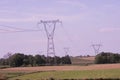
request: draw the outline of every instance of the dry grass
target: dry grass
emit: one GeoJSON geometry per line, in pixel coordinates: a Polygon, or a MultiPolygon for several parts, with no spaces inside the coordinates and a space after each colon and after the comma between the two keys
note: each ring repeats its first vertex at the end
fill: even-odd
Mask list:
{"type": "MultiPolygon", "coordinates": [[[[7,78],[11,78],[11,80],[13,76],[13,78],[16,77],[16,79],[18,75],[19,77],[19,73],[23,73],[23,75],[29,73],[32,75],[32,72],[35,72],[35,77],[37,74],[41,74],[45,72],[40,73],[42,72],[40,71],[46,71],[51,74],[52,71],[53,73],[57,71],[59,75],[62,75],[58,72],[66,72],[67,75],[69,75],[69,72],[75,72],[75,73],[72,74],[76,74],[76,72],[76,71],[78,72],[77,75],[78,74],[82,75],[81,74],[85,76],[86,76],[87,73],[91,73],[89,74],[93,73],[94,70],[96,75],[96,70],[98,74],[99,73],[102,73],[100,74],[98,75],[103,75],[101,74],[105,75],[103,73],[106,73],[103,71],[107,71],[108,69],[108,73],[109,72],[114,71],[116,75],[116,72],[119,73],[119,71],[118,72],[115,70],[119,70],[120,69],[120,64],[99,64],[101,65],[96,65],[82,66],[47,66],[33,67],[20,67],[12,68],[0,69],[0,73],[4,73],[3,74],[0,74],[0,78],[3,79],[1,78],[5,78],[5,75],[2,75],[5,74],[7,75],[7,78]],[[98,72],[102,70],[103,72],[98,72]],[[85,73],[86,71],[86,74],[83,74],[85,73]],[[83,73],[81,73],[82,71],[83,73]],[[92,72],[89,72],[90,71],[92,72]]],[[[114,75],[114,73],[112,72],[113,77],[114,75]]],[[[74,75],[73,77],[75,77],[74,75]]]]}
{"type": "Polygon", "coordinates": [[[0,74],[0,80],[5,80],[6,78],[4,74],[0,74]]]}
{"type": "Polygon", "coordinates": [[[43,71],[61,71],[74,70],[96,70],[109,69],[120,69],[120,64],[98,64],[100,65],[96,65],[82,66],[48,66],[34,67],[20,67],[12,68],[0,69],[0,72],[30,72],[43,71]]]}
{"type": "Polygon", "coordinates": [[[94,64],[95,58],[96,57],[72,57],[71,60],[73,65],[83,65],[94,64]]]}
{"type": "Polygon", "coordinates": [[[95,57],[93,56],[89,57],[83,57],[80,59],[89,60],[90,60],[94,61],[95,59],[95,57]]]}

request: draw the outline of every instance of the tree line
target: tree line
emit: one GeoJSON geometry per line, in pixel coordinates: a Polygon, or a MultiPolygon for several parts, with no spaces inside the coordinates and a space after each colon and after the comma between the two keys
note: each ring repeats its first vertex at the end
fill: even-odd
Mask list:
{"type": "Polygon", "coordinates": [[[20,53],[16,53],[12,55],[10,54],[7,55],[7,58],[1,58],[0,61],[0,65],[10,65],[8,66],[13,67],[28,66],[39,66],[54,65],[58,65],[71,64],[71,61],[69,55],[68,55],[61,57],[57,56],[53,57],[48,56],[50,57],[46,57],[45,55],[40,55],[38,54],[34,56],[32,55],[27,55],[20,53]]]}
{"type": "Polygon", "coordinates": [[[101,64],[114,63],[120,63],[120,54],[116,53],[106,52],[101,52],[100,54],[96,55],[95,60],[96,65],[97,64],[101,64]]]}

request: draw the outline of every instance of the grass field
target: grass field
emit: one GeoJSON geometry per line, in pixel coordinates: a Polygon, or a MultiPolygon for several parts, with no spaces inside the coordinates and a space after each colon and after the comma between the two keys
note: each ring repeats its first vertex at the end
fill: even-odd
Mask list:
{"type": "Polygon", "coordinates": [[[11,78],[8,80],[13,80],[17,79],[24,80],[34,80],[47,79],[51,78],[60,79],[84,79],[89,78],[87,79],[94,78],[92,79],[99,78],[120,78],[120,69],[111,69],[109,70],[88,70],[74,71],[53,71],[43,72],[39,72],[28,74],[22,76],[11,78]]]}
{"type": "Polygon", "coordinates": [[[58,79],[76,79],[81,78],[79,79],[94,78],[120,78],[120,64],[96,64],[98,65],[93,64],[95,65],[79,66],[72,66],[74,65],[70,66],[71,65],[63,66],[48,66],[32,67],[24,67],[8,68],[0,69],[0,73],[2,77],[5,77],[9,79],[10,80],[18,79],[25,80],[34,80],[47,79],[51,77],[58,79]]]}
{"type": "Polygon", "coordinates": [[[73,65],[85,65],[94,64],[95,58],[96,57],[71,57],[71,61],[73,65]]]}
{"type": "Polygon", "coordinates": [[[1,66],[0,69],[0,79],[9,80],[39,80],[44,79],[44,80],[52,78],[57,79],[84,79],[82,80],[87,79],[93,79],[104,78],[110,80],[107,78],[112,78],[114,80],[115,78],[119,78],[119,80],[120,80],[120,64],[94,64],[95,57],[77,57],[75,58],[71,58],[72,62],[72,65],[56,66],[46,66],[30,67],[17,67],[11,68],[8,66],[1,66]]]}

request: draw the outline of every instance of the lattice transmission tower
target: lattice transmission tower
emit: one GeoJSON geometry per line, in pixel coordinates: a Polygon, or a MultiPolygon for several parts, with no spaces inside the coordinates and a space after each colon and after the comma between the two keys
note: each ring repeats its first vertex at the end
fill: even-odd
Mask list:
{"type": "MultiPolygon", "coordinates": [[[[47,44],[47,58],[52,57],[54,57],[54,64],[56,64],[56,61],[55,56],[56,56],[55,52],[54,39],[54,33],[56,28],[56,24],[59,23],[61,23],[61,21],[57,20],[49,20],[45,21],[41,20],[41,21],[37,23],[39,24],[43,24],[44,26],[45,31],[47,36],[48,41],[47,44]]],[[[51,59],[48,59],[47,62],[50,63],[51,61],[51,59]]]]}
{"type": "Polygon", "coordinates": [[[99,55],[100,47],[103,45],[100,44],[93,44],[92,46],[95,52],[95,57],[98,53],[99,55]]]}
{"type": "Polygon", "coordinates": [[[67,47],[64,48],[65,56],[69,55],[68,52],[69,52],[69,48],[67,47]]]}

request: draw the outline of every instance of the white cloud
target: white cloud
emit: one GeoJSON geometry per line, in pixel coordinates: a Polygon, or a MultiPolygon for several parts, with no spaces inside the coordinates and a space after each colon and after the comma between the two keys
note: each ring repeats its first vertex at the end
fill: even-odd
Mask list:
{"type": "Polygon", "coordinates": [[[113,32],[120,31],[120,28],[117,28],[110,27],[106,28],[102,28],[98,31],[103,32],[113,32]]]}
{"type": "MultiPolygon", "coordinates": [[[[41,20],[49,20],[53,19],[51,20],[58,19],[59,19],[63,21],[70,21],[77,20],[83,18],[84,18],[84,16],[85,14],[71,15],[66,15],[52,14],[35,14],[37,13],[29,14],[28,12],[29,17],[23,17],[9,18],[0,18],[0,22],[8,22],[12,23],[21,22],[36,22],[36,23],[41,20]]],[[[27,16],[27,13],[26,14],[27,16]]]]}
{"type": "Polygon", "coordinates": [[[86,8],[88,7],[84,4],[76,0],[60,0],[56,2],[66,5],[78,7],[82,8],[86,8]]]}

